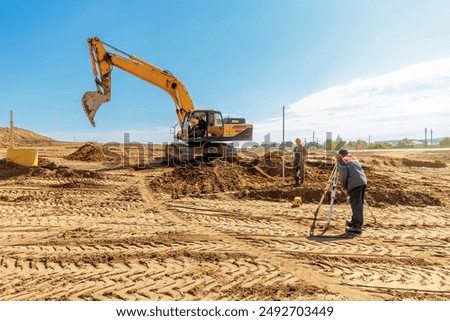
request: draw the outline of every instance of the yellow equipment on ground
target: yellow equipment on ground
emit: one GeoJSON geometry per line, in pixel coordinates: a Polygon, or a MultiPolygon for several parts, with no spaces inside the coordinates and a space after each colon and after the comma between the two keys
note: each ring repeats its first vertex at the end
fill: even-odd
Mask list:
{"type": "Polygon", "coordinates": [[[6,156],[7,160],[15,164],[28,167],[34,166],[38,166],[38,153],[37,149],[14,148],[14,134],[13,117],[13,113],[11,110],[10,115],[10,148],[8,148],[6,156]]]}
{"type": "Polygon", "coordinates": [[[293,206],[296,207],[298,207],[302,205],[302,201],[301,197],[295,197],[293,202],[293,206]]]}
{"type": "Polygon", "coordinates": [[[35,149],[14,149],[8,148],[7,151],[6,157],[8,161],[12,162],[18,165],[29,167],[36,166],[38,165],[38,151],[35,149]]]}

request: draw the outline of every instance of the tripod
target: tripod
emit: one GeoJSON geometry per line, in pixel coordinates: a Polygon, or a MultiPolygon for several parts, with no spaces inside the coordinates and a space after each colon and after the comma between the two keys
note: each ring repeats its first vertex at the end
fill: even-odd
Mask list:
{"type": "Polygon", "coordinates": [[[327,219],[327,223],[324,230],[322,231],[321,236],[325,233],[329,226],[330,225],[333,208],[335,198],[336,198],[338,179],[339,175],[337,165],[336,163],[323,191],[320,201],[316,210],[314,213],[314,216],[310,231],[310,236],[314,236],[315,229],[317,220],[317,216],[327,193],[330,192],[330,204],[327,219]]]}

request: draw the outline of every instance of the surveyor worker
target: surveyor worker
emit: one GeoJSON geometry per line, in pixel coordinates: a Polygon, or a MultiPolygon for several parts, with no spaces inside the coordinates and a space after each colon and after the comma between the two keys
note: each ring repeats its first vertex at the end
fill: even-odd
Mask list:
{"type": "Polygon", "coordinates": [[[300,179],[302,184],[303,184],[305,180],[305,162],[308,155],[308,151],[307,150],[302,144],[302,142],[300,138],[296,138],[295,143],[297,144],[296,145],[293,151],[294,153],[294,162],[293,166],[294,182],[294,186],[299,186],[299,181],[300,179]],[[300,172],[300,178],[299,175],[299,170],[300,172]]]}
{"type": "Polygon", "coordinates": [[[347,150],[342,149],[338,151],[337,162],[337,168],[339,172],[341,186],[348,192],[352,211],[352,217],[351,221],[346,221],[346,232],[350,233],[359,234],[361,233],[364,219],[363,213],[364,199],[367,182],[367,178],[361,165],[357,158],[349,154],[347,150]]]}

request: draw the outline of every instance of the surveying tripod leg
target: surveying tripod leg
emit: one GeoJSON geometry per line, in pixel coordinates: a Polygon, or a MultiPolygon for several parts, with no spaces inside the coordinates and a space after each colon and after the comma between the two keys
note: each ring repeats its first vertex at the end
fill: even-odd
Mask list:
{"type": "MultiPolygon", "coordinates": [[[[313,236],[317,220],[317,217],[321,206],[323,202],[327,192],[327,190],[326,189],[322,195],[321,199],[317,208],[315,212],[314,213],[313,221],[310,230],[310,236],[313,236]]],[[[327,185],[327,189],[328,187],[330,185],[327,185]]]]}
{"type": "Polygon", "coordinates": [[[310,230],[310,236],[313,236],[315,230],[317,219],[318,214],[325,197],[327,193],[333,185],[335,180],[334,181],[335,176],[337,179],[337,166],[335,165],[332,170],[332,172],[327,182],[327,184],[321,197],[320,201],[316,210],[314,213],[313,221],[310,230]]]}
{"type": "Polygon", "coordinates": [[[364,205],[365,203],[366,207],[370,213],[373,219],[375,224],[379,224],[378,223],[369,206],[367,202],[366,201],[365,199],[364,201],[364,205]]]}
{"type": "Polygon", "coordinates": [[[330,198],[331,198],[330,203],[330,207],[328,216],[327,221],[327,225],[329,225],[331,220],[332,212],[334,204],[334,202],[336,198],[337,190],[338,178],[338,174],[339,173],[335,172],[335,176],[333,178],[333,185],[330,198]]]}

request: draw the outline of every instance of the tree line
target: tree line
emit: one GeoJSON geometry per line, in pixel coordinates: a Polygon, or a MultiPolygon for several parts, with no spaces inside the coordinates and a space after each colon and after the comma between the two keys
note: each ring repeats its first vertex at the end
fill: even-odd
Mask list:
{"type": "Polygon", "coordinates": [[[345,148],[350,149],[358,150],[373,149],[398,149],[421,148],[434,148],[439,147],[441,148],[450,147],[450,137],[446,137],[441,139],[438,144],[429,145],[431,144],[426,145],[423,141],[420,145],[414,140],[406,138],[393,142],[383,141],[378,141],[370,143],[362,139],[360,139],[353,141],[352,140],[345,142],[338,134],[336,140],[332,141],[327,140],[323,145],[317,142],[308,142],[305,147],[310,148],[315,148],[320,149],[325,148],[331,150],[333,146],[341,146],[345,145],[345,148]]]}

